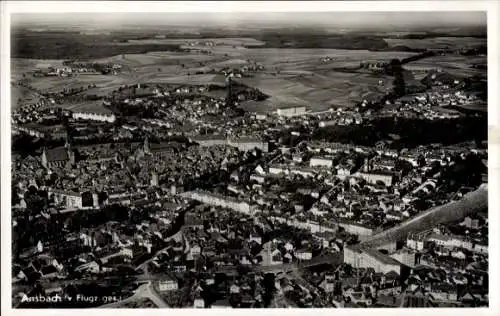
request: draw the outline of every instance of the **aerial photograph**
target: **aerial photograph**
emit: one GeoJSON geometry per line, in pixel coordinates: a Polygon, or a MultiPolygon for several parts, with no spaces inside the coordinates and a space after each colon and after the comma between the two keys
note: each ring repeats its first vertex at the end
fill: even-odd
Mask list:
{"type": "Polygon", "coordinates": [[[333,12],[278,12],[20,13],[10,14],[11,244],[12,309],[95,308],[341,308],[489,307],[488,186],[487,13],[481,11],[333,12]]]}

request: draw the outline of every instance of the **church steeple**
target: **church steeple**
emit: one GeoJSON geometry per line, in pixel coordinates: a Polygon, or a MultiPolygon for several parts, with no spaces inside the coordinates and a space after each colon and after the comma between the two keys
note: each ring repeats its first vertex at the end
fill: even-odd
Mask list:
{"type": "Polygon", "coordinates": [[[148,153],[146,154],[150,153],[150,149],[148,137],[146,135],[145,141],[144,139],[143,149],[144,153],[148,153]]]}
{"type": "Polygon", "coordinates": [[[71,136],[68,129],[66,129],[65,145],[64,146],[67,150],[71,150],[72,141],[71,136]]]}
{"type": "Polygon", "coordinates": [[[41,162],[44,167],[47,168],[48,164],[47,154],[46,147],[43,147],[41,158],[41,162]]]}

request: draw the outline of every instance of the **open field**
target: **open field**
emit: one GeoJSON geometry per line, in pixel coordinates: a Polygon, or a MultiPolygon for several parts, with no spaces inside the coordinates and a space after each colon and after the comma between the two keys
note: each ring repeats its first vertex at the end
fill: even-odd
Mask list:
{"type": "Polygon", "coordinates": [[[459,107],[464,109],[467,110],[483,112],[487,112],[488,108],[488,106],[486,102],[477,102],[479,103],[469,104],[459,105],[459,107]]]}
{"type": "MultiPolygon", "coordinates": [[[[277,108],[295,105],[307,105],[310,110],[317,111],[325,110],[331,106],[351,106],[356,102],[380,96],[392,88],[393,78],[382,74],[373,74],[366,70],[355,70],[361,62],[387,62],[394,58],[403,59],[417,54],[412,52],[374,52],[365,50],[269,48],[249,48],[221,44],[211,47],[199,44],[199,48],[211,52],[210,54],[195,51],[187,52],[151,52],[143,54],[127,54],[95,59],[94,62],[115,63],[123,66],[121,73],[115,76],[95,75],[82,75],[71,78],[48,77],[42,78],[29,78],[30,84],[37,88],[59,91],[65,88],[78,88],[94,84],[98,87],[82,92],[86,94],[106,95],[121,86],[138,83],[207,85],[212,84],[225,85],[224,75],[209,74],[210,70],[218,71],[227,67],[238,67],[256,62],[264,66],[264,70],[253,73],[252,77],[245,77],[234,80],[258,89],[271,97],[264,102],[245,102],[241,106],[248,110],[257,111],[272,111],[277,108]],[[331,61],[323,62],[322,57],[330,57],[331,61]],[[339,70],[343,68],[353,68],[349,71],[339,70]]],[[[475,64],[486,64],[486,56],[475,56],[448,55],[432,57],[405,64],[404,69],[419,71],[439,67],[452,74],[464,77],[484,73],[484,70],[471,68],[475,64]]],[[[13,59],[13,72],[18,77],[22,77],[23,72],[31,71],[39,64],[61,65],[63,60],[30,60],[13,59]]],[[[460,38],[424,39],[430,41],[460,41],[460,38]]],[[[416,42],[425,40],[403,40],[416,42]]],[[[483,39],[473,39],[479,42],[483,39]]],[[[420,79],[423,75],[415,77],[420,79]]]]}
{"type": "Polygon", "coordinates": [[[59,92],[65,89],[79,88],[82,87],[86,88],[90,85],[94,84],[97,86],[93,90],[92,94],[98,94],[100,88],[105,89],[109,87],[117,88],[121,85],[130,82],[130,80],[124,77],[98,74],[93,74],[89,75],[79,75],[72,77],[32,77],[27,79],[28,84],[35,88],[50,92],[59,92]]]}
{"type": "Polygon", "coordinates": [[[477,47],[482,45],[486,45],[486,38],[466,37],[434,37],[436,38],[414,39],[407,39],[385,38],[384,39],[389,45],[390,47],[399,46],[401,45],[416,49],[451,49],[472,48],[477,47]]]}
{"type": "Polygon", "coordinates": [[[98,101],[85,101],[77,103],[64,103],[58,106],[62,108],[73,111],[92,112],[98,113],[101,114],[112,114],[112,111],[106,108],[101,104],[104,103],[100,100],[96,100],[98,101]]]}
{"type": "Polygon", "coordinates": [[[35,92],[31,90],[21,86],[15,86],[11,85],[11,110],[15,110],[16,109],[20,106],[24,104],[30,104],[35,103],[39,100],[40,96],[35,92]]]}
{"type": "Polygon", "coordinates": [[[432,69],[441,68],[445,71],[450,73],[450,74],[462,77],[471,76],[481,74],[486,74],[486,70],[471,68],[475,64],[480,64],[487,65],[487,56],[472,56],[450,55],[446,55],[444,56],[435,56],[423,59],[413,62],[404,65],[404,68],[410,70],[415,70],[432,69]]]}
{"type": "Polygon", "coordinates": [[[114,43],[120,45],[130,45],[141,44],[145,45],[150,44],[168,44],[181,45],[189,43],[204,43],[211,42],[217,45],[228,45],[243,46],[241,45],[250,46],[261,46],[265,44],[264,42],[248,37],[241,37],[237,38],[196,38],[184,39],[180,38],[170,39],[167,38],[163,39],[154,39],[132,40],[128,40],[128,42],[120,43],[114,43]]]}
{"type": "Polygon", "coordinates": [[[23,77],[22,75],[26,73],[31,72],[38,68],[61,67],[63,60],[53,60],[31,59],[17,58],[13,58],[9,61],[11,61],[11,80],[14,81],[22,79],[23,77]]]}
{"type": "Polygon", "coordinates": [[[180,84],[203,85],[214,85],[225,86],[225,76],[218,74],[211,74],[189,75],[183,75],[171,76],[159,74],[154,74],[156,75],[149,76],[143,81],[148,83],[167,84],[180,84]]]}
{"type": "Polygon", "coordinates": [[[324,110],[332,106],[349,106],[366,98],[367,99],[384,94],[386,90],[390,86],[392,79],[384,75],[377,76],[368,74],[329,71],[316,74],[313,73],[308,75],[301,74],[291,75],[281,75],[276,76],[264,75],[252,78],[242,78],[237,80],[249,86],[255,87],[264,93],[275,98],[268,100],[277,108],[289,106],[296,104],[306,105],[315,111],[324,110]],[[384,82],[384,86],[378,85],[380,79],[384,82]]]}

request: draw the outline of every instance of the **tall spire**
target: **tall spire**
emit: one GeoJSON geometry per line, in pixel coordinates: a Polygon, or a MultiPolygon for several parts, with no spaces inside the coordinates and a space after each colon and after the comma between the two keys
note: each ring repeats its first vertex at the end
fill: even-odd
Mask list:
{"type": "Polygon", "coordinates": [[[146,136],[144,141],[143,148],[144,153],[148,153],[150,152],[150,148],[149,143],[148,136],[146,136]]]}
{"type": "Polygon", "coordinates": [[[42,151],[41,160],[42,165],[43,165],[46,169],[48,165],[47,154],[46,147],[44,146],[42,151]]]}

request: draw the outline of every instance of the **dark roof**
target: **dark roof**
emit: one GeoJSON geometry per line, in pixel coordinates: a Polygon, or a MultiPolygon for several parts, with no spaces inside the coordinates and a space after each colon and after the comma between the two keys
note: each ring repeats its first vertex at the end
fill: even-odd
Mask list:
{"type": "Polygon", "coordinates": [[[32,266],[37,270],[40,270],[42,268],[43,264],[41,260],[37,259],[36,259],[31,262],[32,266]]]}
{"type": "Polygon", "coordinates": [[[29,267],[22,270],[24,274],[28,277],[31,274],[37,271],[31,266],[29,266],[29,267]]]}
{"type": "Polygon", "coordinates": [[[62,161],[69,160],[68,152],[67,152],[66,148],[62,147],[57,147],[57,148],[46,150],[46,157],[48,162],[58,161],[62,161]]]}
{"type": "Polygon", "coordinates": [[[41,271],[43,275],[51,274],[52,273],[57,272],[57,269],[52,265],[48,266],[43,267],[41,271]]]}
{"type": "Polygon", "coordinates": [[[166,143],[150,143],[150,150],[153,152],[160,152],[173,150],[175,151],[179,151],[179,150],[182,145],[182,144],[175,142],[170,142],[166,143]]]}

